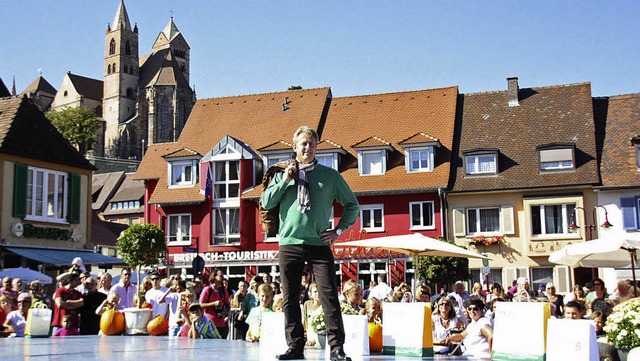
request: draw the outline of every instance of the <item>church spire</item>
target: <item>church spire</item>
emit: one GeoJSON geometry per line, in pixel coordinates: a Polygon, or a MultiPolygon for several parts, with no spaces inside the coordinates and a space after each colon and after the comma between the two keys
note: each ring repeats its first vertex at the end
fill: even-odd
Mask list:
{"type": "Polygon", "coordinates": [[[132,30],[130,22],[126,8],[123,0],[121,0],[120,4],[116,13],[113,23],[113,30],[118,30],[118,29],[131,31],[132,30]]]}
{"type": "Polygon", "coordinates": [[[173,16],[171,16],[169,22],[164,29],[163,32],[169,41],[173,40],[173,38],[179,34],[180,34],[180,32],[175,24],[173,20],[173,16]]]}

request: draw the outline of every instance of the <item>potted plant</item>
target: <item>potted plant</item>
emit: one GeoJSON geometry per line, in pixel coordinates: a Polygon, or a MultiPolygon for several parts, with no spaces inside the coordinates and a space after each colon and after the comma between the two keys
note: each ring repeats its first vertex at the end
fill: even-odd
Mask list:
{"type": "Polygon", "coordinates": [[[634,298],[617,305],[613,308],[613,312],[608,317],[605,325],[603,329],[605,331],[608,342],[618,350],[620,354],[626,354],[632,349],[640,346],[640,298],[634,298]]]}
{"type": "MultiPolygon", "coordinates": [[[[321,348],[325,348],[326,342],[326,327],[324,314],[322,306],[319,306],[314,312],[311,317],[311,325],[313,329],[316,333],[318,337],[318,343],[321,348]]],[[[341,313],[347,315],[357,315],[358,313],[349,305],[341,301],[340,305],[341,313]]]]}
{"type": "MultiPolygon", "coordinates": [[[[124,259],[127,264],[137,271],[138,277],[138,287],[141,283],[140,276],[142,267],[155,265],[163,258],[167,251],[164,231],[153,224],[137,224],[131,226],[122,232],[118,238],[116,248],[120,257],[124,259]]],[[[138,301],[137,308],[128,308],[123,310],[127,323],[127,334],[146,334],[146,326],[152,314],[152,310],[144,308],[140,308],[144,296],[138,295],[138,301]]]]}

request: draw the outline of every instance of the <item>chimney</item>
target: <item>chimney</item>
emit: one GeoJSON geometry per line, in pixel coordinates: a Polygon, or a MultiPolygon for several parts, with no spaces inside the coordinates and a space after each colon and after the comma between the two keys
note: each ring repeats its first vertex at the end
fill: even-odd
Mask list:
{"type": "Polygon", "coordinates": [[[518,78],[516,77],[510,77],[506,79],[508,84],[507,94],[508,106],[512,107],[513,106],[519,106],[518,95],[518,89],[519,91],[518,82],[518,78]]]}

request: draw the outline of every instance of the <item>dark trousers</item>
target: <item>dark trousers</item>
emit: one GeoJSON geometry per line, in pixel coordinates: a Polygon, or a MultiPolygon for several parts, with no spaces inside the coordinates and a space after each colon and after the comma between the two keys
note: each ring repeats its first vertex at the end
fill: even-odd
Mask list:
{"type": "Polygon", "coordinates": [[[283,308],[285,319],[285,331],[288,347],[303,350],[305,342],[300,303],[301,281],[305,261],[311,266],[324,312],[328,343],[332,349],[343,346],[345,338],[344,327],[340,310],[336,281],[336,270],[333,255],[330,247],[326,246],[292,245],[280,246],[279,259],[280,273],[284,303],[283,308]]]}

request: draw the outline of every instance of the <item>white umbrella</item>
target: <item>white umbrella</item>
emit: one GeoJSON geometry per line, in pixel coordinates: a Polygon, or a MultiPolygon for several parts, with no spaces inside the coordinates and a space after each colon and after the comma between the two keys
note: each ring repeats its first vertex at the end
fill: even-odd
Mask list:
{"type": "Polygon", "coordinates": [[[568,245],[558,251],[551,253],[548,260],[553,263],[566,265],[574,267],[589,267],[593,268],[604,267],[620,268],[631,265],[634,285],[636,284],[635,270],[636,254],[637,250],[640,249],[640,234],[636,233],[631,234],[621,233],[617,233],[604,238],[594,239],[594,240],[568,245]]]}
{"type": "Polygon", "coordinates": [[[9,277],[14,278],[18,278],[22,279],[25,283],[29,283],[35,280],[38,280],[44,284],[52,284],[52,278],[42,273],[26,268],[9,268],[11,269],[6,269],[0,272],[0,278],[9,277]]]}
{"type": "Polygon", "coordinates": [[[438,256],[468,258],[488,259],[489,258],[476,252],[464,249],[455,245],[432,238],[418,233],[406,235],[389,236],[360,240],[346,242],[336,243],[335,246],[352,247],[359,247],[378,248],[405,254],[412,256],[438,256]]]}

